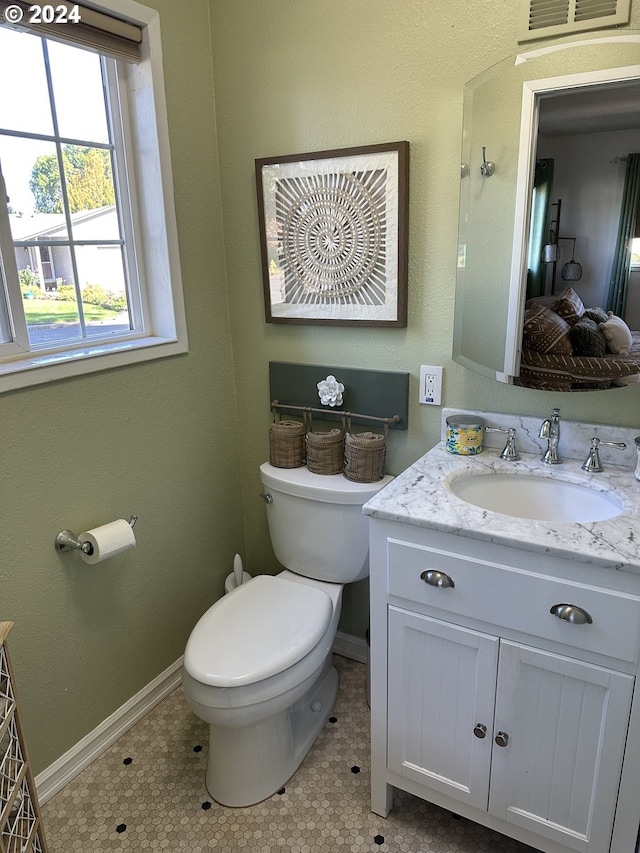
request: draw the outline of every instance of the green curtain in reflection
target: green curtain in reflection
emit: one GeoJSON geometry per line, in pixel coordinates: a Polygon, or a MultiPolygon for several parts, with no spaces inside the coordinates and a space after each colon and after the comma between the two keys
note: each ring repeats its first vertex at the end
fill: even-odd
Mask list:
{"type": "Polygon", "coordinates": [[[631,255],[631,245],[634,234],[636,215],[640,201],[640,153],[633,153],[628,155],[619,226],[611,276],[608,293],[606,309],[612,311],[616,316],[624,318],[627,300],[631,255]]]}
{"type": "Polygon", "coordinates": [[[553,183],[554,161],[551,157],[536,161],[533,194],[529,242],[527,288],[527,299],[544,295],[546,276],[546,266],[542,260],[543,247],[548,241],[551,222],[551,196],[553,183]]]}

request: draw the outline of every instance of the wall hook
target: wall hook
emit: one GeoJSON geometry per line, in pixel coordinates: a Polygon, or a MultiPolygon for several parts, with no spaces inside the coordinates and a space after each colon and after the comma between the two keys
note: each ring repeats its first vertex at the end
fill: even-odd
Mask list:
{"type": "Polygon", "coordinates": [[[462,164],[461,162],[461,175],[460,173],[461,179],[462,179],[468,176],[469,172],[469,169],[468,164],[463,162],[462,164]]]}
{"type": "Polygon", "coordinates": [[[485,177],[489,177],[493,175],[495,171],[495,164],[491,161],[487,161],[485,156],[486,148],[487,147],[483,146],[482,151],[483,162],[480,168],[481,174],[485,177]]]}

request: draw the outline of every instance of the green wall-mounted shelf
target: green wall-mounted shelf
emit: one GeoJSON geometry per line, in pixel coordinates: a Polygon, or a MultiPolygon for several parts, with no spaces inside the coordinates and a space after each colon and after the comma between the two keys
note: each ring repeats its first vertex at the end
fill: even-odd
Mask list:
{"type": "Polygon", "coordinates": [[[342,367],[334,365],[314,365],[286,362],[269,362],[270,400],[284,406],[293,406],[301,411],[278,409],[279,414],[284,418],[301,414],[305,408],[322,410],[312,412],[312,417],[340,422],[347,413],[353,413],[350,422],[375,428],[376,420],[391,419],[397,416],[398,421],[387,423],[390,429],[406,430],[408,426],[408,411],[409,377],[408,373],[342,367]],[[345,386],[342,405],[334,408],[322,405],[318,396],[317,383],[325,379],[331,374],[345,386]]]}

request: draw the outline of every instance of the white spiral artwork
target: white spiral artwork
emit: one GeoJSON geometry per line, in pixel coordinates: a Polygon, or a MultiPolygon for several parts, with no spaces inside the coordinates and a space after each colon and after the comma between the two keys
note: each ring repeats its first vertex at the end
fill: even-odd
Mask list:
{"type": "Polygon", "coordinates": [[[385,167],[358,172],[340,172],[282,177],[276,181],[275,204],[279,238],[278,243],[279,264],[284,274],[283,302],[290,303],[384,306],[387,296],[387,171],[385,167]]]}

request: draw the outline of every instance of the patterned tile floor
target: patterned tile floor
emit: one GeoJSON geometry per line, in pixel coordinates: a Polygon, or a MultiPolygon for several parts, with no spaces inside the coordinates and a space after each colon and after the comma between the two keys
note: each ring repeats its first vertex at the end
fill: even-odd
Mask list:
{"type": "Polygon", "coordinates": [[[43,807],[44,824],[51,853],[101,853],[105,851],[181,850],[197,853],[208,850],[295,853],[423,853],[532,853],[536,851],[401,792],[396,792],[393,811],[386,820],[369,811],[369,713],[366,703],[366,666],[335,655],[341,683],[334,714],[297,772],[281,791],[254,807],[233,809],[213,803],[204,785],[208,728],[187,707],[178,688],[43,807]]]}

